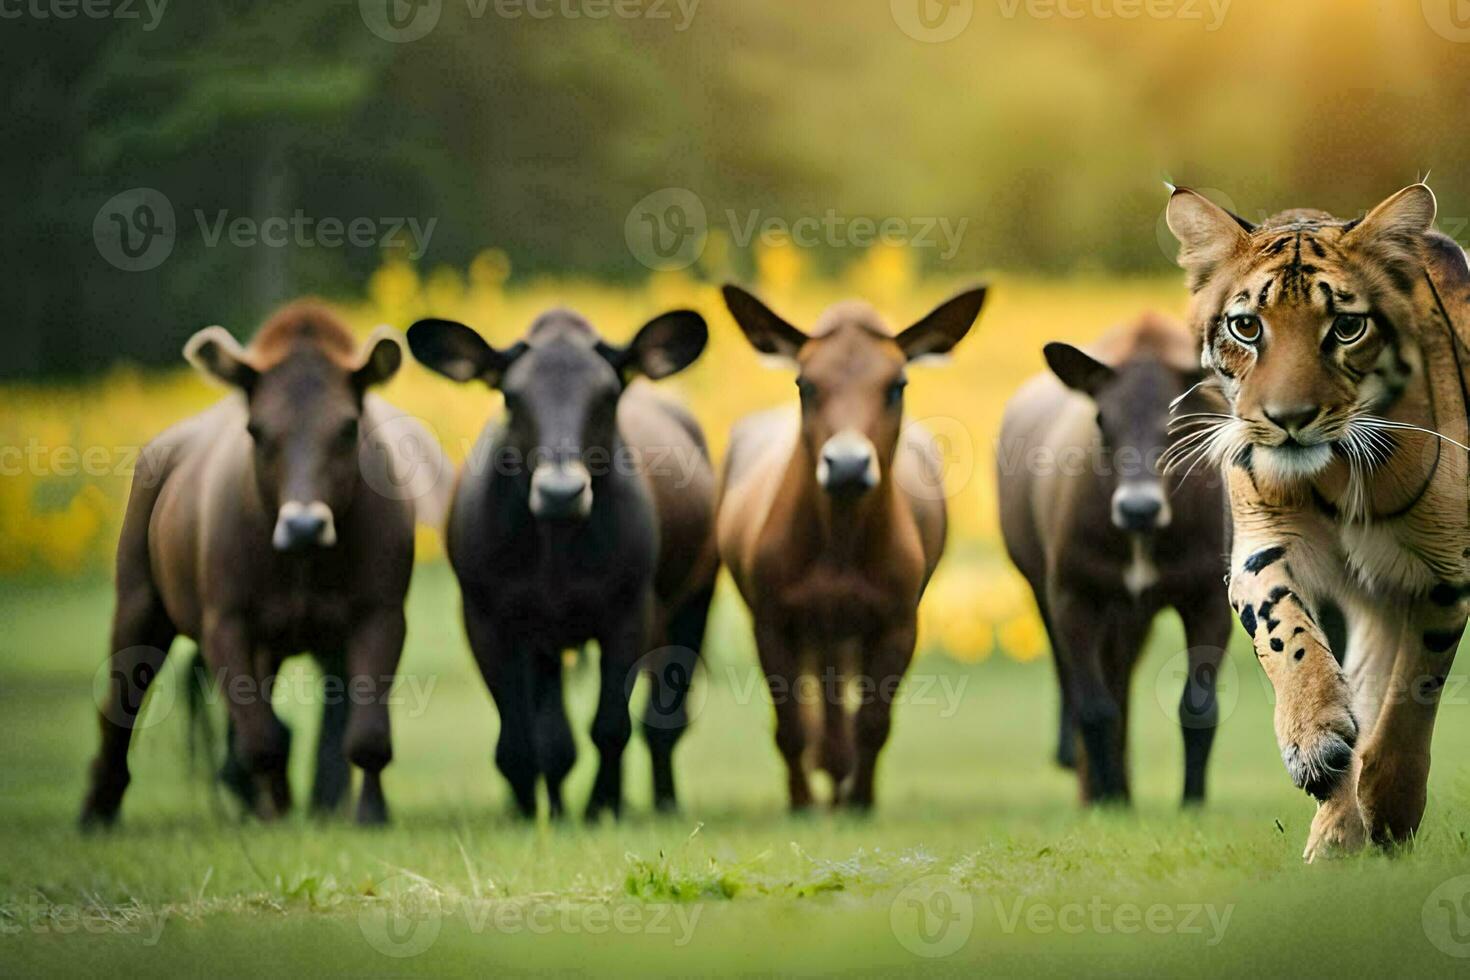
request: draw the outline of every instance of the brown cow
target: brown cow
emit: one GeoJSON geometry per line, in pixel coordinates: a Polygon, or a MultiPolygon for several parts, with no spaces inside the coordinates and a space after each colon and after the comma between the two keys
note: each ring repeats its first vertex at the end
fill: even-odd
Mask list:
{"type": "Polygon", "coordinates": [[[1195,389],[1202,376],[1195,342],[1181,327],[1151,315],[1109,333],[1089,354],[1061,342],[1047,345],[1044,352],[1052,372],[1032,378],[1010,401],[1003,420],[998,465],[1001,526],[1008,553],[1032,587],[1053,649],[1062,703],[1057,759],[1063,766],[1077,766],[1083,801],[1127,800],[1126,737],[1129,682],[1134,665],[1156,614],[1172,605],[1183,618],[1188,645],[1188,674],[1178,711],[1185,744],[1185,802],[1201,802],[1205,792],[1205,771],[1217,721],[1215,679],[1233,624],[1223,585],[1228,529],[1219,475],[1207,465],[1183,477],[1164,477],[1159,463],[1169,446],[1171,402],[1185,423],[1196,413],[1220,411],[1210,396],[1195,389]]]}
{"type": "Polygon", "coordinates": [[[824,313],[810,336],[785,321],[744,290],[728,285],[723,294],[736,321],[756,350],[788,360],[797,368],[800,412],[781,407],[739,422],[730,439],[718,519],[719,550],[752,612],[759,658],[771,689],[776,715],[776,742],[787,766],[790,807],[800,811],[812,802],[804,756],[807,737],[795,685],[820,673],[822,716],[821,765],[833,782],[833,804],[872,807],[877,757],[889,734],[892,699],[914,653],[917,605],[944,549],[946,518],[937,450],[921,426],[903,424],[903,395],[908,361],[949,352],[970,330],[984,301],[985,289],[965,291],[895,337],[874,310],[860,303],[841,303],[824,313]],[[845,704],[849,679],[856,682],[860,704],[852,719],[845,704]]]}
{"type": "Polygon", "coordinates": [[[523,818],[535,817],[537,781],[544,781],[552,817],[563,815],[561,786],[577,755],[562,695],[562,652],[596,639],[600,649],[601,692],[591,734],[600,762],[586,814],[590,819],[622,809],[622,754],[631,734],[628,702],[636,675],[648,672],[654,681],[642,723],[652,761],[655,806],[664,811],[677,805],[671,755],[688,722],[685,700],[703,641],[717,565],[713,535],[715,480],[702,434],[694,418],[639,379],[659,380],[682,370],[699,357],[708,339],[704,320],[692,311],[671,311],[646,324],[626,347],[608,344],[584,318],[560,309],[539,317],[522,341],[500,351],[467,326],[447,320],[419,320],[408,332],[412,352],[423,364],[457,382],[479,381],[504,393],[506,414],[485,427],[455,490],[446,542],[461,589],[465,622],[473,653],[501,717],[495,757],[523,818]]]}
{"type": "MultiPolygon", "coordinates": [[[[368,485],[375,460],[402,452],[402,433],[421,431],[367,390],[389,379],[401,365],[403,348],[392,333],[377,333],[360,351],[347,329],[323,306],[304,300],[278,311],[245,350],[221,327],[206,328],[190,339],[184,355],[200,372],[235,389],[231,396],[155,438],[143,453],[158,466],[138,468],[119,541],[108,689],[100,713],[101,739],[81,817],[84,827],[113,823],[129,780],[127,756],[136,713],[176,634],[194,638],[224,693],[234,736],[231,752],[255,782],[257,813],[270,818],[290,808],[286,771],[288,734],[272,710],[268,692],[284,656],[307,650],[346,671],[347,687],[326,699],[351,699],[342,751],[365,774],[356,819],[367,824],[388,819],[379,776],[391,758],[387,700],[405,635],[403,604],[412,568],[415,502],[389,484],[368,485]]],[[[442,456],[428,461],[444,479],[428,489],[427,504],[449,480],[442,456]]],[[[431,439],[417,438],[418,453],[434,447],[431,439]]]]}

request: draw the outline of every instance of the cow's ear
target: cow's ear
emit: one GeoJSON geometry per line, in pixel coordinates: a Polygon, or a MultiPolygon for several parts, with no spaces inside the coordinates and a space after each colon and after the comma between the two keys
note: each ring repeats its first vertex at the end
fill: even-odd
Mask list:
{"type": "Polygon", "coordinates": [[[403,359],[403,347],[398,331],[387,325],[381,325],[374,330],[361,349],[357,366],[353,373],[353,382],[359,391],[364,391],[371,387],[385,383],[393,377],[401,367],[403,359]]]}
{"type": "Polygon", "coordinates": [[[703,317],[693,311],[677,310],[662,315],[644,325],[626,347],[618,348],[601,343],[599,350],[625,378],[638,373],[652,380],[665,378],[687,368],[702,354],[708,339],[708,330],[703,317]]]}
{"type": "Polygon", "coordinates": [[[986,287],[979,286],[961,293],[943,303],[919,321],[899,334],[896,340],[908,360],[928,357],[943,358],[968,334],[977,318],[986,298],[986,287]]]}
{"type": "Polygon", "coordinates": [[[207,327],[197,332],[186,343],[183,353],[186,360],[199,372],[207,378],[247,392],[253,386],[259,375],[258,371],[249,361],[246,353],[232,335],[224,327],[215,325],[207,327]]]}
{"type": "Polygon", "coordinates": [[[761,353],[794,361],[799,350],[809,339],[807,335],[777,315],[750,293],[734,285],[727,285],[721,290],[727,306],[737,324],[755,349],[761,353]]]}
{"type": "Polygon", "coordinates": [[[1043,352],[1050,369],[1068,387],[1089,395],[1094,395],[1113,378],[1114,372],[1112,368],[1096,360],[1076,347],[1065,343],[1053,342],[1045,345],[1043,352]]]}
{"type": "Polygon", "coordinates": [[[426,366],[452,380],[462,383],[477,379],[493,387],[499,385],[507,368],[525,347],[519,343],[504,351],[496,350],[471,328],[461,323],[439,319],[425,319],[415,323],[408,329],[408,343],[413,356],[426,366]]]}

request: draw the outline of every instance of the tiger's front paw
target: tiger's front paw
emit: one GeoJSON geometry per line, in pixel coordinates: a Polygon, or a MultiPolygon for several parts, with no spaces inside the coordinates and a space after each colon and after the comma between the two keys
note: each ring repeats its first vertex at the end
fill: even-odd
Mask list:
{"type": "Polygon", "coordinates": [[[1313,621],[1295,604],[1284,604],[1278,618],[1263,616],[1255,639],[1257,655],[1268,669],[1276,692],[1275,729],[1283,761],[1294,785],[1323,802],[1334,794],[1352,767],[1354,749],[1360,732],[1351,708],[1351,693],[1346,678],[1313,621]]]}
{"type": "Polygon", "coordinates": [[[1356,791],[1350,786],[1344,786],[1337,794],[1320,804],[1311,828],[1303,857],[1308,864],[1320,858],[1331,858],[1349,855],[1362,849],[1367,839],[1367,828],[1358,803],[1356,791]]]}

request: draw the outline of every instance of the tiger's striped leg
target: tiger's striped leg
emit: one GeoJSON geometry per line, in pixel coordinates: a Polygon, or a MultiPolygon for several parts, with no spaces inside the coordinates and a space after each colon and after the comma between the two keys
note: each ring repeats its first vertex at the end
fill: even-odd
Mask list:
{"type": "MultiPolygon", "coordinates": [[[[1295,535],[1275,541],[1248,534],[1237,534],[1230,586],[1231,603],[1252,641],[1255,652],[1277,695],[1273,723],[1284,763],[1294,783],[1321,802],[1330,799],[1348,774],[1359,729],[1352,713],[1349,687],[1292,569],[1293,549],[1303,548],[1295,535]]],[[[1311,555],[1302,553],[1298,560],[1310,561],[1311,555]]]]}
{"type": "Polygon", "coordinates": [[[1359,792],[1365,819],[1376,843],[1387,844],[1409,840],[1418,829],[1425,807],[1432,735],[1441,694],[1466,624],[1467,611],[1458,589],[1445,585],[1431,594],[1430,599],[1416,605],[1406,620],[1380,717],[1362,746],[1359,792]]]}

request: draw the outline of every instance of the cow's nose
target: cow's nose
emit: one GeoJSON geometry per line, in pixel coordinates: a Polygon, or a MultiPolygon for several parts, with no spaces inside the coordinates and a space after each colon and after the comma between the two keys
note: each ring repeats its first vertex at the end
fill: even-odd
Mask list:
{"type": "Polygon", "coordinates": [[[1130,498],[1120,501],[1117,510],[1124,530],[1141,531],[1152,530],[1157,526],[1159,517],[1162,511],[1162,502],[1156,498],[1130,498]]]}
{"type": "Polygon", "coordinates": [[[878,484],[878,466],[873,446],[867,438],[850,431],[835,435],[825,443],[821,451],[817,474],[819,483],[830,493],[861,493],[871,489],[878,484]]]}
{"type": "Polygon", "coordinates": [[[1111,504],[1113,525],[1119,529],[1131,533],[1142,533],[1155,531],[1168,527],[1173,519],[1168,500],[1160,484],[1148,480],[1121,483],[1113,494],[1111,504]]]}
{"type": "Polygon", "coordinates": [[[327,505],[319,501],[304,504],[297,501],[289,501],[281,506],[272,538],[273,547],[279,551],[294,551],[310,547],[328,547],[335,544],[336,540],[332,511],[327,505]]]}
{"type": "Polygon", "coordinates": [[[578,464],[538,466],[532,476],[529,506],[533,515],[539,519],[558,520],[584,520],[590,512],[592,500],[590,477],[584,466],[578,464]]]}
{"type": "Polygon", "coordinates": [[[1303,404],[1295,405],[1274,405],[1263,409],[1266,418],[1279,428],[1291,435],[1295,435],[1309,426],[1319,416],[1321,409],[1319,405],[1303,404]]]}

